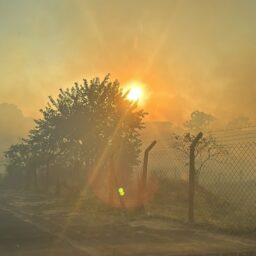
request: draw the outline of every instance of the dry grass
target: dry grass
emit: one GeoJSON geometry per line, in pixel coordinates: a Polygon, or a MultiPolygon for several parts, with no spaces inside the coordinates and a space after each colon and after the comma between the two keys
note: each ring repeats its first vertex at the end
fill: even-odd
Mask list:
{"type": "MultiPolygon", "coordinates": [[[[227,232],[239,234],[256,234],[256,213],[248,213],[246,210],[234,205],[223,198],[220,197],[213,194],[203,187],[198,187],[195,196],[195,220],[197,225],[208,228],[220,230],[227,232]]],[[[179,221],[187,222],[188,208],[188,185],[185,181],[177,180],[173,180],[161,177],[158,177],[158,189],[151,201],[146,204],[147,211],[154,215],[166,217],[179,221]]]]}

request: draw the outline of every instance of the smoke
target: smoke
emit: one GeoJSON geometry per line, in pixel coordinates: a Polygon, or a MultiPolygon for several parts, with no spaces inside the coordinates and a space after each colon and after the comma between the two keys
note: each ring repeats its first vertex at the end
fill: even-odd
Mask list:
{"type": "Polygon", "coordinates": [[[233,116],[248,116],[252,118],[256,118],[256,106],[255,102],[256,88],[255,72],[256,66],[256,49],[249,46],[244,49],[241,49],[239,52],[233,53],[225,57],[220,64],[216,75],[218,75],[220,84],[222,89],[219,99],[221,104],[217,107],[217,112],[225,112],[233,116]]]}
{"type": "Polygon", "coordinates": [[[12,104],[3,103],[1,104],[0,105],[0,118],[1,122],[0,131],[0,144],[4,143],[6,141],[16,140],[19,137],[25,136],[29,129],[32,127],[33,123],[33,119],[24,116],[22,112],[17,106],[12,104]]]}
{"type": "Polygon", "coordinates": [[[4,151],[6,151],[10,145],[17,142],[21,138],[26,136],[28,132],[33,126],[33,119],[24,116],[22,112],[17,106],[12,104],[3,103],[1,104],[0,105],[0,137],[0,174],[3,170],[3,164],[2,166],[3,155],[4,151]]]}
{"type": "Polygon", "coordinates": [[[146,86],[148,96],[144,106],[145,110],[150,113],[148,119],[167,120],[179,125],[188,118],[191,112],[197,109],[210,113],[223,122],[238,115],[253,116],[255,111],[253,100],[255,93],[253,77],[255,49],[247,46],[255,43],[254,25],[256,21],[254,13],[256,1],[171,1],[167,0],[123,1],[114,0],[108,1],[101,0],[87,1],[75,0],[35,1],[27,0],[22,2],[13,0],[0,3],[0,18],[1,24],[0,37],[4,39],[0,43],[1,62],[0,75],[0,101],[18,104],[26,115],[37,117],[39,109],[46,104],[48,95],[57,95],[59,87],[69,87],[74,82],[97,75],[102,77],[110,72],[113,79],[118,78],[122,85],[131,80],[141,80],[146,86]]]}

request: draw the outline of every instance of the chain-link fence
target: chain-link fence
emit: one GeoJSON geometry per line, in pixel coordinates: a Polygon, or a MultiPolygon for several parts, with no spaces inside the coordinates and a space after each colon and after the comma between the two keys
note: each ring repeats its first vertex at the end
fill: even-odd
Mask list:
{"type": "MultiPolygon", "coordinates": [[[[210,135],[214,137],[215,145],[220,145],[224,153],[213,155],[206,159],[201,169],[197,173],[195,180],[195,191],[194,208],[195,222],[201,224],[237,232],[242,231],[256,231],[256,127],[249,129],[239,129],[220,131],[216,131],[210,135]]],[[[147,204],[148,211],[154,214],[185,221],[188,221],[189,192],[189,155],[173,147],[169,140],[165,143],[158,143],[152,151],[149,158],[148,170],[151,178],[157,186],[153,199],[147,204]]],[[[195,159],[195,168],[199,169],[200,155],[198,154],[195,159]]],[[[205,151],[209,150],[209,147],[204,147],[205,151]]]]}

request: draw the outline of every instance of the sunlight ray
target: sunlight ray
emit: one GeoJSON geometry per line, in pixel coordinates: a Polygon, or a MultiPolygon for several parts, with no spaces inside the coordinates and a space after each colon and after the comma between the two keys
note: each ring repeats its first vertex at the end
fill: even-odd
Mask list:
{"type": "MultiPolygon", "coordinates": [[[[78,212],[85,197],[88,192],[89,187],[92,185],[97,175],[102,164],[107,157],[109,152],[109,146],[107,145],[104,149],[96,165],[91,174],[88,178],[89,178],[89,180],[85,180],[84,184],[86,184],[79,195],[77,200],[69,214],[69,215],[66,219],[65,223],[66,223],[63,227],[60,233],[62,235],[64,235],[68,228],[71,224],[74,217],[73,213],[78,212]]],[[[113,133],[111,137],[111,138],[115,138],[117,134],[124,119],[126,118],[127,114],[134,105],[130,105],[132,106],[127,110],[119,120],[113,133]]]]}

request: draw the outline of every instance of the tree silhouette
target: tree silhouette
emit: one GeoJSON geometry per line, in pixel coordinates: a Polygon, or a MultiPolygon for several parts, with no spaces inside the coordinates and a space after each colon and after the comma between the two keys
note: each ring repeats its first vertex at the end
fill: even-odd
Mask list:
{"type": "Polygon", "coordinates": [[[226,129],[240,129],[248,127],[251,125],[251,120],[247,117],[246,117],[240,116],[242,117],[237,117],[229,121],[227,125],[226,124],[226,129]]]}
{"type": "MultiPolygon", "coordinates": [[[[203,135],[205,136],[201,139],[200,139],[195,149],[195,156],[196,164],[195,168],[196,180],[197,185],[199,185],[199,181],[200,175],[201,173],[208,161],[215,159],[220,159],[224,157],[224,156],[228,154],[228,152],[224,146],[218,143],[217,144],[216,138],[215,138],[211,135],[203,135]]],[[[188,165],[190,149],[190,146],[194,140],[196,136],[190,133],[185,133],[182,135],[174,134],[172,135],[171,140],[170,147],[173,148],[184,155],[185,159],[187,160],[186,165],[188,165]]]]}
{"type": "Polygon", "coordinates": [[[204,112],[196,111],[195,111],[191,113],[191,119],[189,120],[184,123],[184,127],[190,130],[191,131],[197,132],[202,131],[208,128],[211,122],[212,122],[216,119],[213,116],[204,112]]]}
{"type": "Polygon", "coordinates": [[[21,145],[13,145],[6,154],[7,162],[7,171],[10,175],[12,167],[17,171],[24,170],[26,174],[27,179],[31,186],[31,181],[33,184],[33,189],[37,187],[38,174],[45,185],[44,189],[55,188],[55,192],[59,193],[62,187],[79,190],[83,184],[90,171],[95,170],[100,175],[106,171],[108,167],[110,158],[115,160],[117,168],[122,175],[129,175],[132,166],[138,163],[138,159],[141,143],[139,130],[143,128],[143,119],[146,113],[142,110],[138,109],[137,103],[128,100],[121,88],[118,81],[111,82],[108,74],[101,82],[99,78],[92,79],[89,83],[86,79],[80,86],[77,82],[74,86],[67,90],[60,89],[58,97],[55,99],[49,96],[49,102],[45,108],[40,110],[42,114],[42,118],[35,120],[36,126],[23,141],[21,145]],[[24,155],[25,161],[20,157],[24,155]]]}
{"type": "MultiPolygon", "coordinates": [[[[206,131],[211,122],[215,120],[211,115],[203,112],[195,111],[191,113],[191,119],[185,122],[184,126],[188,131],[182,134],[173,133],[171,137],[170,146],[172,148],[183,154],[185,158],[188,162],[190,151],[190,146],[194,140],[198,132],[202,132],[206,131]]],[[[195,149],[196,169],[196,182],[199,186],[199,178],[202,171],[208,161],[215,159],[217,159],[217,157],[224,156],[228,153],[225,147],[217,142],[215,137],[210,134],[206,133],[199,141],[195,149]]],[[[185,165],[189,165],[187,161],[185,165]]]]}
{"type": "Polygon", "coordinates": [[[13,185],[20,188],[25,181],[25,177],[27,173],[26,169],[28,168],[29,157],[29,152],[28,147],[26,144],[22,143],[18,143],[14,145],[12,145],[9,149],[9,150],[4,153],[6,160],[6,170],[8,174],[7,179],[7,184],[9,185],[13,185]]]}

